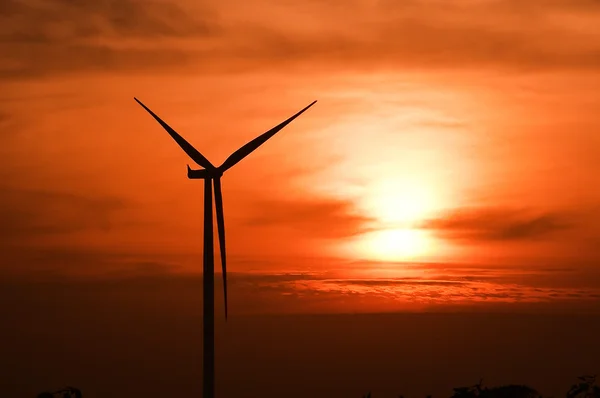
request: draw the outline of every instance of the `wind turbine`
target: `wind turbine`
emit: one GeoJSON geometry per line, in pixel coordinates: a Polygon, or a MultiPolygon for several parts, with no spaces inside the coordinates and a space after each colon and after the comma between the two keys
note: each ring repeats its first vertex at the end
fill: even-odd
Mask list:
{"type": "Polygon", "coordinates": [[[226,320],[228,315],[226,265],[226,255],[223,204],[221,185],[221,179],[223,173],[238,163],[318,101],[313,102],[286,120],[241,147],[230,155],[220,166],[216,167],[204,156],[158,116],[134,96],[135,101],[139,103],[169,134],[192,160],[205,169],[192,169],[187,164],[187,174],[189,179],[204,179],[204,231],[203,254],[203,383],[203,398],[214,398],[214,250],[212,208],[212,187],[214,183],[215,202],[218,234],[221,257],[223,281],[225,314],[226,320]]]}

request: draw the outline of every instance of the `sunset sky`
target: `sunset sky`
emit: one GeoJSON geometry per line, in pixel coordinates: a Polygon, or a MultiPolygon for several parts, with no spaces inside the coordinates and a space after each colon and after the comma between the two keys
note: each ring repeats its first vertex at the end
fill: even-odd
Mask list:
{"type": "Polygon", "coordinates": [[[441,306],[547,305],[554,308],[600,309],[600,2],[589,0],[462,0],[458,1],[328,0],[286,1],[204,0],[140,1],[1,0],[0,7],[0,178],[0,276],[5,280],[141,278],[200,273],[202,246],[202,183],[186,178],[187,156],[164,131],[132,98],[139,98],[217,165],[233,151],[315,100],[319,102],[223,177],[227,242],[230,255],[231,312],[331,312],[410,310],[441,306]]]}

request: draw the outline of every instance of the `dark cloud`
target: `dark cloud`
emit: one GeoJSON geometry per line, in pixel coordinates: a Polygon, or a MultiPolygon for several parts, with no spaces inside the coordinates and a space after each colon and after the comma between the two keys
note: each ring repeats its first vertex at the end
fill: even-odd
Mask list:
{"type": "Polygon", "coordinates": [[[254,202],[253,206],[248,211],[247,225],[256,226],[276,226],[287,227],[298,230],[309,236],[319,238],[340,238],[352,236],[368,231],[368,224],[373,220],[354,211],[352,202],[334,199],[322,198],[300,200],[286,200],[266,199],[254,202]]]}
{"type": "Polygon", "coordinates": [[[34,281],[45,280],[55,280],[86,275],[95,275],[107,273],[116,266],[122,265],[123,259],[127,257],[122,254],[80,247],[78,248],[65,246],[61,247],[46,248],[33,246],[24,248],[10,247],[4,249],[4,255],[0,269],[3,279],[22,279],[34,281]]]}
{"type": "MultiPolygon", "coordinates": [[[[0,110],[0,126],[4,126],[4,125],[8,124],[10,118],[9,114],[0,110]]],[[[0,134],[2,134],[1,132],[0,134]]]]}
{"type": "Polygon", "coordinates": [[[162,1],[118,0],[51,0],[40,2],[29,0],[8,0],[3,2],[0,14],[2,21],[0,35],[0,42],[27,44],[56,43],[67,45],[86,39],[114,37],[123,38],[138,37],[150,40],[160,37],[204,36],[213,33],[213,28],[207,20],[198,20],[172,2],[162,1]]]}
{"type": "Polygon", "coordinates": [[[36,190],[13,189],[5,187],[0,189],[0,236],[4,244],[8,241],[20,241],[35,238],[44,235],[49,235],[71,233],[91,229],[109,229],[111,225],[111,218],[114,213],[127,207],[128,203],[123,199],[115,197],[95,197],[65,192],[36,190]]]}
{"type": "Polygon", "coordinates": [[[142,49],[116,49],[108,46],[98,45],[89,46],[77,44],[65,46],[30,45],[26,47],[16,45],[8,46],[10,50],[10,56],[17,61],[13,63],[0,63],[0,78],[7,78],[11,79],[48,76],[67,73],[119,71],[132,73],[150,68],[157,72],[173,70],[174,65],[182,66],[188,64],[191,59],[190,55],[183,51],[172,48],[142,49]]]}
{"type": "Polygon", "coordinates": [[[69,281],[76,280],[117,281],[143,278],[147,279],[168,278],[181,270],[181,264],[171,258],[165,258],[161,256],[140,254],[132,251],[101,247],[97,248],[80,246],[56,245],[49,247],[31,245],[27,247],[9,247],[3,248],[3,256],[0,262],[0,280],[45,281],[69,281]]]}
{"type": "Polygon", "coordinates": [[[355,1],[352,6],[340,7],[332,2],[307,2],[287,6],[290,17],[299,12],[310,16],[314,30],[277,27],[265,21],[251,21],[238,28],[246,38],[237,47],[238,55],[248,60],[258,59],[275,61],[280,65],[299,63],[312,68],[382,68],[387,69],[424,67],[428,69],[485,67],[522,69],[595,68],[600,64],[600,41],[585,33],[586,26],[593,33],[591,25],[578,24],[577,17],[600,21],[600,8],[584,1],[575,8],[559,1],[554,6],[544,7],[540,2],[533,5],[508,1],[460,3],[462,2],[398,1],[362,2],[355,1]],[[577,12],[563,24],[551,24],[552,17],[560,18],[566,12],[577,12]]]}
{"type": "Polygon", "coordinates": [[[115,70],[135,71],[149,67],[160,70],[165,64],[172,65],[186,63],[186,53],[168,44],[154,44],[160,40],[181,38],[206,37],[214,34],[216,27],[211,21],[215,16],[207,10],[205,15],[193,16],[172,2],[167,1],[111,0],[51,0],[43,2],[28,0],[7,0],[0,10],[0,43],[3,47],[3,58],[0,64],[0,77],[12,78],[36,76],[68,72],[115,70]],[[118,44],[127,39],[140,39],[147,45],[143,48],[119,48],[118,44]]]}
{"type": "MultiPolygon", "coordinates": [[[[406,305],[430,304],[443,308],[457,304],[469,306],[479,303],[557,303],[575,300],[583,305],[590,300],[598,300],[598,282],[585,285],[560,284],[560,275],[552,285],[538,284],[535,274],[527,278],[519,278],[521,271],[505,269],[504,279],[474,278],[467,280],[459,277],[411,278],[346,278],[331,271],[274,273],[256,272],[229,272],[230,306],[237,313],[303,313],[344,312],[354,308],[367,313],[379,309],[385,312],[407,309],[406,305]]],[[[160,305],[155,296],[157,290],[185,289],[193,300],[201,302],[201,274],[184,269],[176,259],[166,256],[156,257],[105,249],[65,248],[39,248],[21,252],[12,259],[19,267],[0,267],[0,291],[28,284],[33,288],[40,285],[60,291],[64,288],[74,291],[103,293],[107,298],[117,290],[128,285],[130,300],[148,300],[156,305],[160,305]]],[[[217,311],[222,311],[222,296],[217,296],[217,311]]],[[[125,302],[123,295],[119,294],[112,299],[125,302]]],[[[221,278],[217,273],[217,290],[220,290],[221,278]]],[[[232,268],[236,268],[236,261],[231,261],[232,268]]],[[[199,308],[194,304],[189,307],[199,308]]],[[[166,303],[168,298],[160,301],[166,303]]]]}
{"type": "MultiPolygon", "coordinates": [[[[488,2],[449,2],[407,1],[351,2],[342,7],[337,2],[317,2],[285,3],[278,6],[279,18],[273,18],[266,12],[250,12],[242,21],[230,22],[224,7],[236,8],[236,1],[203,3],[205,11],[193,15],[169,1],[154,2],[105,0],[99,2],[55,0],[38,3],[10,0],[1,5],[0,40],[4,45],[0,76],[23,77],[80,71],[118,70],[125,71],[216,72],[289,67],[304,67],[312,70],[427,68],[504,68],[533,70],[556,69],[597,69],[600,65],[600,42],[593,27],[600,23],[600,7],[593,1],[516,2],[511,0],[488,2]],[[155,39],[175,40],[180,38],[197,38],[194,46],[184,49],[171,42],[158,43],[155,39]],[[115,45],[122,38],[143,39],[143,46],[122,48],[115,45]],[[311,28],[307,30],[303,17],[310,21],[311,28]],[[289,23],[278,23],[287,18],[289,23]],[[101,40],[113,41],[102,44],[101,40]]],[[[255,8],[269,10],[274,4],[258,1],[255,8]]]]}
{"type": "Polygon", "coordinates": [[[533,240],[547,237],[559,232],[572,228],[575,221],[566,214],[548,213],[538,214],[523,210],[488,208],[475,208],[458,209],[444,216],[429,220],[422,224],[423,228],[430,229],[444,238],[448,239],[470,241],[504,241],[533,240]]]}

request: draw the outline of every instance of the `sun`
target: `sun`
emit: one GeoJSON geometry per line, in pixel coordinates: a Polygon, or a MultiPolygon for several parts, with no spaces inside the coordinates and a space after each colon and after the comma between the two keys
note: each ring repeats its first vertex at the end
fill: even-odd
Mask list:
{"type": "Polygon", "coordinates": [[[405,176],[396,178],[382,179],[378,180],[369,190],[370,193],[366,199],[365,204],[370,214],[381,222],[388,225],[395,224],[397,228],[406,228],[421,220],[436,207],[435,199],[437,196],[431,184],[427,184],[423,181],[421,181],[415,176],[405,176]]]}
{"type": "Polygon", "coordinates": [[[361,237],[360,245],[360,251],[370,257],[374,257],[382,261],[396,261],[412,259],[425,255],[431,250],[431,241],[426,231],[418,229],[389,229],[385,230],[380,230],[368,233],[361,237]]]}
{"type": "Polygon", "coordinates": [[[382,261],[394,261],[417,260],[432,256],[437,246],[435,240],[430,231],[421,228],[423,221],[430,217],[439,209],[442,196],[440,186],[429,179],[413,175],[404,174],[386,178],[380,178],[370,183],[364,195],[359,201],[359,205],[364,213],[372,220],[370,224],[370,231],[358,236],[350,242],[350,250],[357,256],[382,261]]]}
{"type": "Polygon", "coordinates": [[[371,231],[358,235],[351,240],[344,242],[340,247],[343,253],[352,257],[357,258],[388,262],[416,261],[427,258],[434,257],[438,247],[436,239],[426,230],[414,228],[390,228],[371,231]]]}

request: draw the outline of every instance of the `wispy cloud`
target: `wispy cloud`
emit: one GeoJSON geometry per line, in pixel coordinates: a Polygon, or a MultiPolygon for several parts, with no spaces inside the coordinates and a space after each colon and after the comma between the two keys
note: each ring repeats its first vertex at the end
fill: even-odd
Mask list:
{"type": "Polygon", "coordinates": [[[266,53],[316,60],[323,59],[386,66],[421,66],[431,68],[462,66],[505,66],[535,68],[593,67],[599,61],[594,55],[600,43],[593,31],[593,21],[600,19],[600,8],[596,2],[586,1],[573,5],[565,1],[551,4],[509,1],[487,2],[447,2],[415,1],[403,2],[383,1],[375,3],[354,1],[355,7],[340,8],[328,3],[320,7],[310,1],[303,10],[316,18],[313,24],[325,30],[326,19],[333,13],[345,15],[330,26],[328,34],[311,33],[307,30],[294,35],[273,29],[265,33],[261,49],[266,53]],[[586,33],[589,40],[584,44],[576,45],[586,33]],[[550,46],[548,41],[550,37],[556,38],[550,46]],[[350,30],[349,25],[359,29],[350,30]]]}
{"type": "MultiPolygon", "coordinates": [[[[2,127],[2,130],[5,130],[5,128],[9,126],[13,121],[11,118],[10,114],[7,112],[5,112],[0,109],[0,127],[2,127]]],[[[0,132],[0,136],[1,135],[7,134],[3,131],[2,132],[0,132]]]]}
{"type": "Polygon", "coordinates": [[[16,189],[5,187],[0,189],[0,236],[5,243],[11,240],[26,241],[42,235],[48,235],[70,233],[90,229],[109,229],[111,225],[111,217],[114,213],[127,208],[129,204],[122,198],[106,196],[97,198],[68,192],[16,189]]]}
{"type": "MultiPolygon", "coordinates": [[[[283,275],[277,280],[272,276],[264,279],[254,276],[253,282],[257,289],[279,295],[296,297],[309,303],[318,298],[325,303],[329,300],[342,302],[351,298],[370,301],[373,306],[371,310],[376,311],[378,307],[387,310],[398,310],[408,303],[440,306],[456,304],[466,305],[485,302],[492,303],[544,303],[569,300],[600,300],[600,291],[598,287],[536,286],[534,276],[526,280],[511,280],[510,271],[503,270],[503,276],[497,280],[476,277],[469,280],[453,277],[431,279],[423,278],[395,278],[375,279],[371,278],[359,279],[332,278],[327,273],[295,276],[283,275]]],[[[241,274],[233,277],[239,283],[246,280],[246,276],[241,274]]]]}
{"type": "Polygon", "coordinates": [[[133,250],[102,247],[97,248],[61,245],[46,247],[39,245],[31,245],[27,247],[4,247],[2,261],[0,261],[0,280],[23,280],[32,282],[41,281],[118,281],[123,280],[156,278],[161,279],[174,277],[182,268],[182,261],[172,256],[168,258],[162,256],[141,254],[133,250]]]}
{"type": "Polygon", "coordinates": [[[84,1],[51,0],[43,2],[30,0],[8,0],[3,3],[0,15],[0,42],[3,46],[3,59],[0,63],[0,77],[36,76],[67,72],[145,69],[149,67],[154,69],[185,62],[187,58],[184,52],[169,44],[169,40],[185,38],[200,38],[212,35],[216,28],[207,15],[193,16],[175,3],[163,1],[114,0],[84,1]],[[127,44],[127,40],[133,40],[134,44],[127,44]]]}
{"type": "MultiPolygon", "coordinates": [[[[600,274],[594,270],[549,269],[532,267],[500,268],[473,267],[439,264],[439,269],[428,264],[396,265],[396,271],[418,267],[422,276],[400,277],[353,277],[353,268],[331,271],[327,259],[312,259],[309,263],[316,271],[306,271],[307,263],[295,271],[266,273],[262,272],[236,272],[244,259],[233,258],[230,264],[229,282],[231,305],[237,313],[311,313],[360,311],[365,312],[378,312],[453,308],[458,309],[480,304],[501,305],[503,309],[517,310],[526,304],[551,304],[564,303],[574,306],[600,302],[600,274]]],[[[132,252],[101,249],[65,248],[43,248],[21,251],[18,257],[11,257],[20,267],[0,269],[4,285],[42,281],[57,283],[79,281],[77,285],[109,286],[115,283],[148,290],[154,285],[169,287],[188,285],[201,286],[201,274],[194,269],[185,267],[187,260],[166,256],[146,256],[132,252]]],[[[276,269],[285,269],[287,264],[283,260],[276,269]]],[[[219,309],[222,304],[220,297],[216,302],[219,309]]],[[[218,274],[216,283],[221,283],[218,274]]],[[[377,274],[376,268],[370,274],[377,274]]]]}
{"type": "Polygon", "coordinates": [[[423,228],[430,229],[445,239],[472,241],[510,241],[542,239],[573,227],[576,221],[567,214],[551,213],[542,213],[519,209],[470,207],[457,209],[447,214],[437,218],[428,220],[422,224],[423,228]]]}
{"type": "Polygon", "coordinates": [[[349,69],[446,68],[579,69],[596,69],[599,64],[600,39],[596,27],[600,19],[600,8],[595,1],[516,2],[511,0],[476,2],[387,1],[369,2],[354,0],[341,7],[335,2],[274,3],[267,0],[249,3],[238,0],[203,2],[188,10],[185,3],[104,0],[96,2],[55,0],[39,3],[28,0],[9,0],[4,2],[0,22],[0,39],[6,47],[1,76],[26,76],[82,70],[175,70],[214,71],[260,69],[304,65],[312,70],[332,67],[349,69]],[[192,40],[180,46],[179,39],[192,40]]]}
{"type": "Polygon", "coordinates": [[[151,40],[162,37],[206,36],[212,34],[215,29],[208,19],[200,19],[193,16],[176,4],[164,1],[110,0],[89,1],[51,0],[40,2],[29,0],[6,0],[2,6],[2,15],[6,17],[0,31],[0,38],[3,42],[24,44],[53,43],[67,44],[81,42],[86,39],[113,38],[125,38],[136,37],[151,40]]]}
{"type": "Polygon", "coordinates": [[[352,202],[330,198],[299,198],[297,199],[268,199],[256,200],[250,208],[246,224],[252,226],[273,226],[277,225],[294,229],[313,237],[322,238],[341,238],[353,236],[367,231],[369,223],[374,220],[357,212],[352,202]]]}

